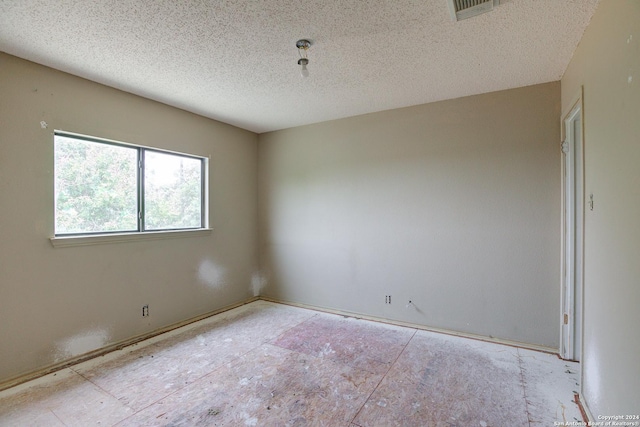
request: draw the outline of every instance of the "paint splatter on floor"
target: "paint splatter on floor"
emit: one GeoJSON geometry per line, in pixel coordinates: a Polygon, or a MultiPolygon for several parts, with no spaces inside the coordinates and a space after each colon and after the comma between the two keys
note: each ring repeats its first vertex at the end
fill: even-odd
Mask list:
{"type": "Polygon", "coordinates": [[[317,312],[262,301],[258,301],[147,341],[66,369],[20,386],[0,392],[0,425],[86,426],[91,424],[126,426],[325,426],[371,427],[376,426],[543,426],[565,421],[581,421],[579,409],[573,401],[573,393],[578,387],[578,364],[560,360],[554,355],[317,312]]]}
{"type": "MultiPolygon", "coordinates": [[[[518,365],[514,364],[494,362],[491,354],[466,346],[464,340],[454,340],[449,337],[418,332],[355,419],[356,424],[362,426],[392,425],[433,426],[439,425],[452,426],[528,426],[525,403],[518,365]]],[[[506,354],[500,354],[496,356],[502,358],[506,354]]]]}
{"type": "Polygon", "coordinates": [[[392,326],[351,318],[323,314],[319,314],[293,328],[280,336],[273,344],[285,348],[320,358],[326,358],[376,373],[386,373],[414,334],[414,329],[392,326]]]}

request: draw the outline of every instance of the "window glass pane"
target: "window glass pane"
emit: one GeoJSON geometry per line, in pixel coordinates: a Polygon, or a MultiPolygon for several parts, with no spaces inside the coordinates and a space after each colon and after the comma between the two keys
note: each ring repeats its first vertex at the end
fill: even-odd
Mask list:
{"type": "Polygon", "coordinates": [[[137,149],[55,135],[55,162],[54,166],[55,180],[55,234],[62,234],[126,231],[137,231],[137,149]]]}
{"type": "Polygon", "coordinates": [[[202,190],[202,160],[183,156],[147,150],[145,154],[145,173],[144,190],[145,230],[175,229],[182,228],[201,228],[202,190]]]}

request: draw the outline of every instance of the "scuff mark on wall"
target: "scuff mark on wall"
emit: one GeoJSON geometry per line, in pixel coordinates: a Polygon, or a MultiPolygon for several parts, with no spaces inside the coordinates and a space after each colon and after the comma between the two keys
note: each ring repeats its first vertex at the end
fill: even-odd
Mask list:
{"type": "Polygon", "coordinates": [[[84,331],[69,338],[64,339],[56,343],[55,360],[57,362],[69,359],[73,357],[93,351],[106,346],[110,339],[111,335],[107,329],[101,329],[97,328],[84,331]]]}
{"type": "Polygon", "coordinates": [[[260,296],[262,289],[264,289],[268,282],[266,275],[259,271],[257,271],[252,275],[251,284],[251,289],[253,293],[253,296],[260,296]]]}
{"type": "Polygon", "coordinates": [[[223,267],[218,265],[212,261],[207,259],[202,261],[199,266],[198,271],[198,278],[200,282],[210,288],[214,289],[218,289],[222,288],[226,285],[225,281],[226,269],[223,267]]]}

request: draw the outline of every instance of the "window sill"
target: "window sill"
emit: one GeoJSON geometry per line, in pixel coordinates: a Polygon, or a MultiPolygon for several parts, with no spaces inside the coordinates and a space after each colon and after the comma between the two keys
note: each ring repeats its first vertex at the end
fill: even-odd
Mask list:
{"type": "Polygon", "coordinates": [[[80,246],[104,244],[132,242],[137,241],[154,240],[180,238],[195,237],[207,235],[211,234],[212,228],[203,228],[205,229],[181,230],[145,232],[126,233],[104,234],[77,236],[59,236],[50,238],[51,244],[55,247],[63,247],[80,246]]]}

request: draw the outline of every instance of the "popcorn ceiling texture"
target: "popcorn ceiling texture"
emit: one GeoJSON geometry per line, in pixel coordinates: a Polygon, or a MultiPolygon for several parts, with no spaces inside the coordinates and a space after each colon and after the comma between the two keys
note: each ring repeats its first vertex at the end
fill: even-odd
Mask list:
{"type": "Polygon", "coordinates": [[[4,52],[259,133],[366,113],[559,80],[600,0],[513,0],[495,8],[492,12],[456,23],[451,20],[446,0],[364,0],[356,2],[332,0],[197,1],[151,0],[96,1],[64,0],[0,0],[0,49],[4,52]],[[300,78],[295,43],[298,38],[309,38],[313,44],[309,52],[309,79],[300,78]]]}

